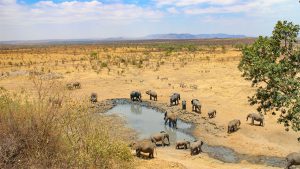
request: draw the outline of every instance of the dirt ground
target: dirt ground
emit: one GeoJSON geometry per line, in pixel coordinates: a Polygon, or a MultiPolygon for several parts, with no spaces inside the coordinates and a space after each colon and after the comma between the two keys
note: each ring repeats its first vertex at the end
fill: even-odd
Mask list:
{"type": "MultiPolygon", "coordinates": [[[[265,116],[265,126],[263,127],[250,125],[246,120],[246,114],[255,112],[256,108],[248,105],[247,97],[254,93],[255,89],[251,87],[250,82],[246,81],[241,77],[241,73],[237,68],[239,61],[240,52],[234,51],[229,51],[225,54],[213,54],[212,60],[200,60],[186,61],[184,65],[179,61],[169,62],[167,61],[163,64],[158,69],[150,66],[141,68],[134,66],[128,66],[125,73],[121,75],[117,73],[119,69],[115,66],[111,66],[109,71],[105,68],[100,72],[97,73],[91,70],[79,71],[75,70],[65,73],[68,66],[57,68],[55,71],[63,74],[64,78],[59,79],[63,85],[68,82],[77,81],[81,83],[82,88],[77,90],[72,90],[71,95],[76,98],[88,98],[91,92],[96,92],[98,95],[98,100],[102,100],[116,98],[129,98],[129,93],[133,90],[140,90],[142,93],[142,99],[149,100],[149,98],[145,93],[146,90],[155,90],[158,94],[158,103],[168,103],[171,93],[176,92],[180,93],[182,99],[187,101],[187,109],[191,111],[190,99],[197,98],[202,102],[202,114],[195,118],[207,117],[207,110],[212,109],[217,109],[217,117],[210,120],[225,131],[214,135],[202,130],[200,125],[194,131],[195,136],[202,139],[211,145],[223,145],[231,148],[240,153],[255,155],[263,155],[283,157],[292,152],[300,151],[300,144],[297,140],[299,134],[292,131],[286,132],[283,126],[277,123],[276,116],[269,114],[265,116]],[[228,122],[233,119],[240,119],[242,123],[240,129],[236,132],[231,134],[227,134],[225,129],[228,122]],[[217,58],[234,58],[236,59],[221,60],[217,58]]],[[[234,164],[224,163],[208,157],[205,153],[191,157],[187,151],[178,152],[172,147],[168,148],[158,148],[158,156],[153,160],[136,160],[139,168],[157,168],[158,164],[162,168],[217,168],[221,169],[230,168],[251,168],[256,169],[269,167],[244,163],[234,164]]],[[[0,86],[12,91],[17,91],[21,89],[33,90],[32,83],[27,76],[11,76],[0,79],[0,86]]],[[[10,71],[10,68],[3,67],[0,72],[10,71]]]]}

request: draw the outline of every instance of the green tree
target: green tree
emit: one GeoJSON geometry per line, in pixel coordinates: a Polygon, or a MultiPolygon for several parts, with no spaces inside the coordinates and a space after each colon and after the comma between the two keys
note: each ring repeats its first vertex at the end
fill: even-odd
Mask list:
{"type": "Polygon", "coordinates": [[[273,116],[279,113],[278,122],[285,125],[287,131],[291,128],[295,131],[300,131],[300,52],[299,48],[296,48],[297,38],[300,29],[299,25],[295,25],[291,22],[283,21],[278,21],[272,33],[272,37],[264,37],[260,36],[252,45],[243,48],[242,53],[242,58],[238,68],[243,72],[243,77],[247,80],[252,81],[252,86],[257,87],[256,93],[253,96],[249,97],[249,101],[250,105],[258,105],[257,109],[260,113],[265,112],[272,112],[273,116]]]}

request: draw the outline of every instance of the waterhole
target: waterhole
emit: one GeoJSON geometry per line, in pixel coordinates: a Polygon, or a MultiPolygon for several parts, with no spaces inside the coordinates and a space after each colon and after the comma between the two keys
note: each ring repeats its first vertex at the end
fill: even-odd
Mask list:
{"type": "MultiPolygon", "coordinates": [[[[164,113],[148,107],[142,103],[136,104],[137,103],[131,104],[124,102],[118,101],[116,105],[106,113],[112,115],[113,114],[118,115],[125,118],[129,127],[135,129],[140,139],[149,139],[150,135],[157,132],[164,131],[168,133],[170,137],[171,147],[178,140],[184,140],[194,141],[196,138],[191,134],[194,128],[194,124],[187,123],[180,120],[177,121],[177,125],[178,129],[174,129],[164,124],[164,119],[163,121],[164,113]]],[[[206,153],[211,157],[227,163],[238,163],[242,161],[247,161],[251,163],[258,164],[264,164],[269,166],[278,167],[285,167],[285,159],[281,157],[263,156],[256,156],[244,154],[236,153],[233,149],[223,146],[213,146],[205,143],[202,148],[204,153],[206,153]]]]}

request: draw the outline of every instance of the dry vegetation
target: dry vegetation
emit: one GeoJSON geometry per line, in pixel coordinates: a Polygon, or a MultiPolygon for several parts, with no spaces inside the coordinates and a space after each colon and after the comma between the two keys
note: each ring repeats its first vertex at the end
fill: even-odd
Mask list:
{"type": "MultiPolygon", "coordinates": [[[[137,89],[142,91],[143,99],[149,99],[145,95],[145,90],[154,89],[158,94],[158,102],[167,103],[171,92],[179,91],[188,104],[192,98],[199,98],[203,105],[204,117],[210,108],[218,109],[218,116],[211,121],[221,127],[227,125],[228,121],[234,118],[245,119],[245,115],[256,108],[248,105],[247,98],[253,91],[249,83],[242,79],[237,67],[241,54],[240,50],[243,46],[253,42],[253,39],[228,40],[154,41],[128,42],[100,44],[18,45],[2,45],[0,49],[0,85],[1,89],[0,102],[1,117],[0,126],[0,153],[1,167],[13,167],[17,168],[25,166],[59,168],[72,167],[87,168],[121,168],[132,167],[134,161],[129,149],[125,143],[129,138],[124,134],[123,122],[117,123],[112,123],[117,117],[96,116],[90,111],[89,95],[93,92],[98,93],[98,100],[124,97],[128,97],[131,90],[137,89]],[[66,84],[78,80],[81,84],[81,90],[67,90],[66,84]],[[55,103],[62,99],[61,106],[55,103]]],[[[238,132],[229,136],[225,132],[221,135],[203,135],[199,129],[195,129],[195,135],[202,138],[211,144],[222,145],[234,148],[237,152],[259,155],[270,155],[283,156],[295,149],[297,133],[287,132],[276,123],[276,117],[266,117],[266,124],[264,128],[247,125],[247,121],[242,121],[242,127],[238,132]]],[[[196,160],[201,161],[214,168],[240,168],[239,165],[223,164],[216,160],[209,161],[208,156],[196,160]]],[[[180,165],[165,163],[165,168],[180,168],[182,164],[193,165],[193,160],[186,156],[179,156],[180,159],[184,158],[180,165]]],[[[144,168],[149,165],[139,161],[140,168],[144,168]]],[[[178,159],[169,157],[169,161],[177,161],[178,159]]],[[[158,159],[154,161],[153,166],[159,161],[165,159],[158,159]]],[[[250,166],[250,168],[267,168],[256,166],[250,166]]],[[[174,154],[173,150],[167,150],[174,154]]],[[[200,167],[200,163],[194,166],[200,167]]],[[[187,109],[191,109],[190,104],[187,109]]]]}
{"type": "Polygon", "coordinates": [[[1,132],[0,137],[0,168],[24,168],[28,166],[35,168],[131,168],[133,159],[125,141],[128,137],[124,137],[122,133],[126,131],[119,124],[123,124],[123,121],[115,117],[96,115],[89,109],[90,104],[84,100],[75,100],[70,98],[64,88],[56,81],[46,81],[37,76],[30,76],[31,80],[36,90],[32,92],[24,91],[20,93],[11,93],[2,88],[0,91],[0,107],[1,111],[0,118],[0,128],[1,132]],[[63,100],[63,105],[58,104],[57,100],[63,100]],[[116,124],[111,124],[112,119],[116,124]]]}

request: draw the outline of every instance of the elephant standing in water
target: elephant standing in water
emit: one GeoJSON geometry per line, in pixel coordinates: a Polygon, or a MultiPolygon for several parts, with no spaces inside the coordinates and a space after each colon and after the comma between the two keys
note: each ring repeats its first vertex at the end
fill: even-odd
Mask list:
{"type": "Polygon", "coordinates": [[[177,116],[173,113],[169,113],[165,112],[164,116],[165,124],[166,125],[169,120],[169,127],[175,127],[177,130],[177,116]]]}
{"type": "Polygon", "coordinates": [[[157,101],[157,93],[155,91],[149,90],[145,92],[147,93],[145,94],[150,95],[150,100],[152,100],[152,97],[154,101],[157,101]]]}
{"type": "Polygon", "coordinates": [[[132,91],[130,94],[130,99],[133,101],[140,101],[141,103],[142,99],[141,101],[142,95],[141,97],[141,92],[137,91],[132,91]]]}
{"type": "Polygon", "coordinates": [[[159,132],[161,133],[156,133],[151,135],[150,138],[151,142],[152,142],[156,145],[157,142],[161,141],[163,146],[165,146],[165,139],[169,140],[168,141],[168,145],[170,145],[169,136],[169,134],[164,131],[159,132]]]}
{"type": "Polygon", "coordinates": [[[170,97],[170,104],[172,107],[173,103],[176,105],[180,104],[179,103],[180,98],[180,94],[178,93],[173,93],[170,97]]]}
{"type": "Polygon", "coordinates": [[[231,133],[238,130],[238,128],[241,124],[240,120],[236,119],[232,120],[228,123],[228,131],[226,132],[231,133]]]}
{"type": "Polygon", "coordinates": [[[290,169],[291,166],[296,165],[300,165],[300,153],[299,153],[293,152],[295,153],[291,153],[287,155],[286,160],[287,162],[286,169],[290,169]]]}
{"type": "Polygon", "coordinates": [[[129,145],[136,151],[136,156],[139,157],[141,156],[141,152],[144,153],[149,153],[149,158],[154,158],[154,153],[156,146],[155,144],[149,141],[143,140],[142,141],[134,142],[129,145]]]}
{"type": "Polygon", "coordinates": [[[201,104],[199,100],[197,99],[192,99],[191,103],[192,105],[192,111],[198,112],[201,113],[201,104]]]}
{"type": "Polygon", "coordinates": [[[247,120],[245,121],[248,121],[248,118],[251,118],[252,121],[251,122],[252,125],[254,125],[254,121],[257,121],[261,123],[258,125],[263,126],[264,126],[264,119],[263,115],[262,115],[255,113],[251,113],[247,115],[247,120]]]}
{"type": "Polygon", "coordinates": [[[176,144],[175,148],[178,149],[182,148],[187,149],[188,147],[189,145],[190,147],[190,142],[185,140],[180,140],[176,142],[176,144]]]}
{"type": "Polygon", "coordinates": [[[203,141],[199,140],[198,141],[192,142],[190,145],[190,147],[191,155],[195,155],[201,153],[202,151],[203,141]]]}

